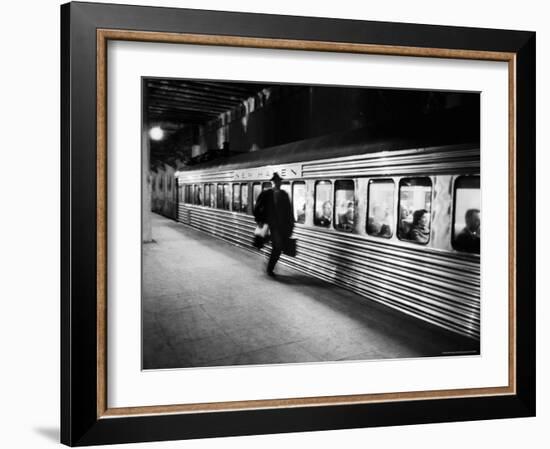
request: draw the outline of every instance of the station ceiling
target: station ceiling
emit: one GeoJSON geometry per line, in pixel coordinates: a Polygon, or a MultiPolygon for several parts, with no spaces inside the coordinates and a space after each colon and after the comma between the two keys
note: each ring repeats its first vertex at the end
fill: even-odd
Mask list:
{"type": "Polygon", "coordinates": [[[160,122],[166,122],[181,125],[203,125],[216,118],[221,114],[238,106],[245,100],[269,86],[265,84],[250,83],[228,82],[152,79],[148,79],[146,83],[146,92],[145,92],[147,116],[149,123],[160,122]]]}

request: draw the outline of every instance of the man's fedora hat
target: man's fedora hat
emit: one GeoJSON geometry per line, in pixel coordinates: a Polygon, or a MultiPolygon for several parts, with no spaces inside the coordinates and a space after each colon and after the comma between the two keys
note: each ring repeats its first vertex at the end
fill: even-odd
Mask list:
{"type": "Polygon", "coordinates": [[[277,172],[274,172],[271,179],[269,180],[274,181],[282,181],[282,179],[277,172]]]}

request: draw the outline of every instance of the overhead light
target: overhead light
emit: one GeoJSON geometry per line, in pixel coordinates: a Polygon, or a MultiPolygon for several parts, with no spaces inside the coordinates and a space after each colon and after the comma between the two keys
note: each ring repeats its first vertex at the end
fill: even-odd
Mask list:
{"type": "Polygon", "coordinates": [[[162,139],[164,136],[164,131],[158,126],[154,126],[156,127],[151,128],[149,132],[150,138],[153,140],[157,141],[162,140],[162,139]]]}

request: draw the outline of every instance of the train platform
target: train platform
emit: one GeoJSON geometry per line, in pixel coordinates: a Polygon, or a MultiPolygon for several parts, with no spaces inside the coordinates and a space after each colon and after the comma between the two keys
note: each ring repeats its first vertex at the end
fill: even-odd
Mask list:
{"type": "Polygon", "coordinates": [[[276,278],[265,275],[265,259],[262,254],[249,251],[159,215],[153,214],[153,242],[143,244],[143,369],[152,369],[352,360],[477,354],[479,343],[453,334],[369,300],[362,296],[280,265],[276,267],[276,278]]]}

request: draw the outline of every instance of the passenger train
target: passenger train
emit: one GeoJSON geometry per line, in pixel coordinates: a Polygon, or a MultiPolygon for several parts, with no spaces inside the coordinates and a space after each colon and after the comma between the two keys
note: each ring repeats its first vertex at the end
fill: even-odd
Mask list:
{"type": "Polygon", "coordinates": [[[298,243],[298,255],[294,258],[282,256],[280,263],[353,291],[365,297],[455,333],[478,340],[480,335],[480,155],[478,143],[443,144],[423,141],[388,139],[373,140],[360,131],[306,140],[186,167],[176,173],[178,192],[177,221],[257,252],[252,245],[255,222],[252,214],[256,199],[261,191],[271,187],[269,180],[275,171],[284,179],[282,187],[291,199],[295,221],[294,235],[298,243]]]}

